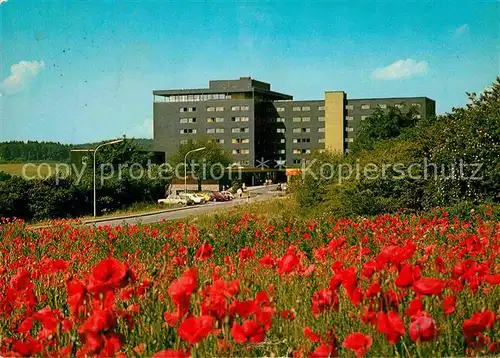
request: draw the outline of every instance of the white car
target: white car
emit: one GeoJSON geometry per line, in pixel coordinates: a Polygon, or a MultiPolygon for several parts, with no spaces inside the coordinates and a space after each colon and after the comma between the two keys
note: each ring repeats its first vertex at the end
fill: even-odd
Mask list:
{"type": "Polygon", "coordinates": [[[158,200],[158,204],[180,205],[186,205],[189,203],[188,200],[185,199],[178,195],[169,195],[167,198],[158,200]]]}
{"type": "Polygon", "coordinates": [[[184,199],[185,197],[189,203],[189,201],[190,201],[195,204],[200,204],[204,202],[204,197],[198,196],[194,194],[189,193],[185,193],[181,192],[183,193],[179,193],[179,196],[184,199]]]}

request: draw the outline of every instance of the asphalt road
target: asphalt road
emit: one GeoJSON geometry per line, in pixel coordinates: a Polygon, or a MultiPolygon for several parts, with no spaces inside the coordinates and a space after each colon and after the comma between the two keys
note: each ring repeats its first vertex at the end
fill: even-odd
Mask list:
{"type": "MultiPolygon", "coordinates": [[[[239,205],[243,205],[247,204],[247,198],[243,198],[241,199],[235,199],[231,201],[223,202],[208,203],[200,205],[192,206],[182,210],[145,215],[128,218],[119,218],[96,222],[89,222],[84,225],[91,226],[104,226],[108,225],[112,226],[128,224],[130,225],[143,223],[141,224],[155,223],[164,220],[173,220],[180,219],[195,215],[204,214],[222,209],[239,205]]],[[[269,199],[276,195],[275,185],[267,187],[257,188],[251,191],[253,195],[258,194],[249,199],[250,203],[269,199]]]]}

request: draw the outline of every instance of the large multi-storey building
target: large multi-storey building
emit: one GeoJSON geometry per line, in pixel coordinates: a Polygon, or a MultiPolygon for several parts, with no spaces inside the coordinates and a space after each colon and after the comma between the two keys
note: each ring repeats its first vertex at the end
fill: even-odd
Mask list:
{"type": "Polygon", "coordinates": [[[341,152],[347,152],[351,143],[355,140],[356,132],[361,122],[370,116],[378,108],[383,109],[393,106],[404,108],[414,107],[420,117],[435,115],[435,102],[427,97],[349,99],[344,91],[327,91],[323,100],[296,100],[290,95],[272,91],[270,84],[242,76],[239,80],[218,80],[209,82],[209,88],[201,89],[161,90],[153,91],[154,143],[154,151],[164,151],[167,156],[177,150],[179,146],[191,139],[209,138],[220,143],[232,153],[235,161],[243,166],[254,167],[265,162],[269,167],[280,168],[297,166],[311,151],[329,149],[341,152]]]}

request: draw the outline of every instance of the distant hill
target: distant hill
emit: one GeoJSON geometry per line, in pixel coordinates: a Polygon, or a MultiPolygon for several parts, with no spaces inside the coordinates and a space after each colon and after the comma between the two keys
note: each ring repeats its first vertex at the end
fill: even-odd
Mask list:
{"type": "MultiPolygon", "coordinates": [[[[0,142],[0,162],[65,162],[69,160],[71,149],[94,148],[102,142],[77,144],[65,144],[57,142],[31,141],[11,141],[7,142],[0,142]]],[[[152,150],[153,144],[153,139],[137,138],[132,140],[144,150],[148,151],[152,150]]]]}

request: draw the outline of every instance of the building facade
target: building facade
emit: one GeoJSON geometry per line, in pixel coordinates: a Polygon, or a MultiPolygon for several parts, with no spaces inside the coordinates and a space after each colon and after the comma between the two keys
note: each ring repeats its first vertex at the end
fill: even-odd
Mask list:
{"type": "Polygon", "coordinates": [[[273,91],[270,84],[247,77],[242,77],[237,80],[225,80],[209,81],[209,88],[201,89],[163,90],[153,91],[153,112],[154,124],[153,128],[154,150],[165,152],[167,157],[178,150],[179,146],[189,140],[195,140],[206,138],[217,141],[233,155],[235,163],[247,167],[268,167],[281,169],[298,166],[314,151],[328,149],[340,152],[348,152],[350,144],[354,142],[360,123],[374,113],[377,108],[384,109],[394,106],[404,109],[415,108],[418,117],[435,116],[435,102],[427,97],[349,99],[344,91],[327,91],[323,100],[293,100],[293,96],[273,91]]]}

